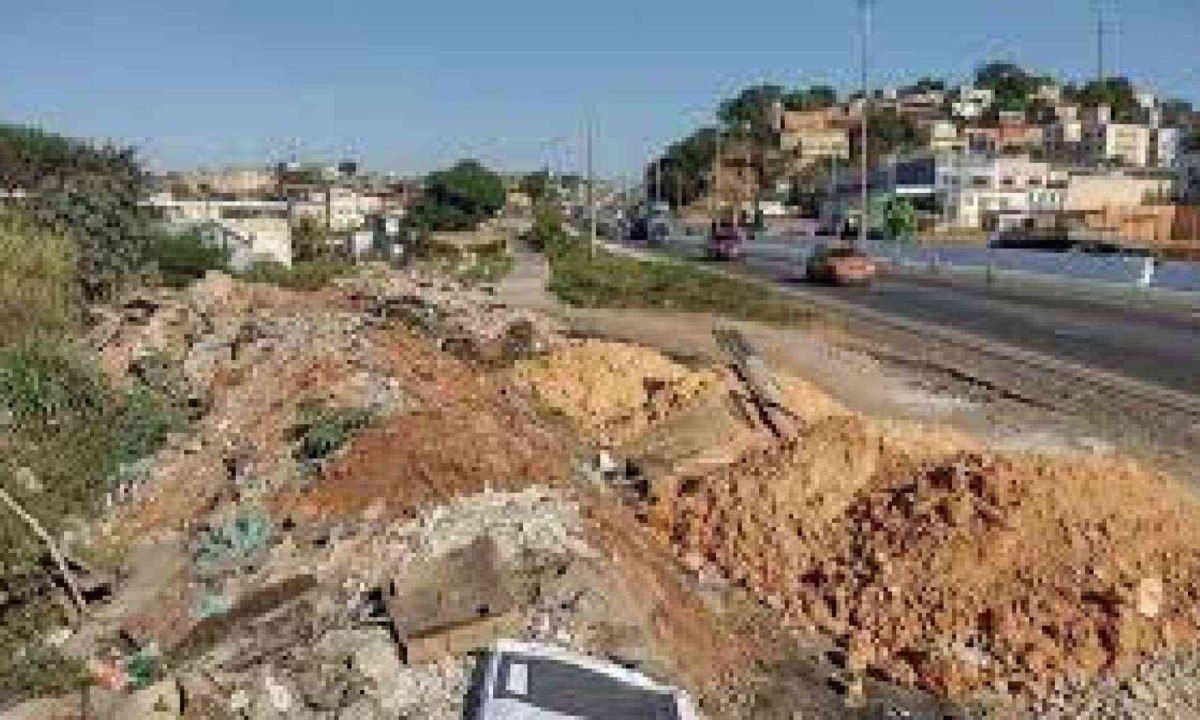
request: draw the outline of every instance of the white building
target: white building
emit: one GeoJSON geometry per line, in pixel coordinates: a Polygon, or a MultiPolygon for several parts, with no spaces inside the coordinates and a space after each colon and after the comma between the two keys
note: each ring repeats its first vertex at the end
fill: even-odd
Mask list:
{"type": "Polygon", "coordinates": [[[943,222],[947,228],[1001,230],[1021,226],[1038,214],[1060,211],[1065,201],[1066,174],[1055,171],[1049,163],[1029,160],[1023,157],[995,157],[966,156],[958,158],[948,158],[948,162],[938,170],[937,194],[941,201],[943,222]]]}
{"type": "Polygon", "coordinates": [[[230,262],[233,268],[241,271],[255,261],[272,261],[290,265],[292,261],[291,246],[291,234],[287,201],[241,200],[178,200],[164,194],[153,197],[148,203],[168,224],[176,229],[218,228],[223,242],[231,252],[230,262]]]}
{"type": "Polygon", "coordinates": [[[351,231],[361,228],[369,216],[382,214],[384,207],[384,199],[378,195],[361,193],[349,188],[334,187],[327,191],[319,190],[310,192],[302,199],[290,201],[291,215],[293,220],[303,217],[309,217],[329,226],[334,231],[351,231]]]}
{"type": "Polygon", "coordinates": [[[1151,129],[1143,125],[1112,123],[1102,123],[1084,126],[1083,146],[1084,158],[1086,162],[1097,164],[1105,162],[1114,162],[1131,167],[1145,167],[1149,164],[1151,149],[1151,129]]]}
{"type": "Polygon", "coordinates": [[[967,86],[959,88],[957,99],[952,103],[952,112],[956,117],[966,120],[975,120],[982,117],[994,102],[994,92],[990,89],[967,86]]]}
{"type": "Polygon", "coordinates": [[[1150,165],[1159,168],[1173,168],[1180,151],[1183,137],[1180,129],[1174,128],[1155,127],[1152,131],[1150,149],[1150,165]]]}

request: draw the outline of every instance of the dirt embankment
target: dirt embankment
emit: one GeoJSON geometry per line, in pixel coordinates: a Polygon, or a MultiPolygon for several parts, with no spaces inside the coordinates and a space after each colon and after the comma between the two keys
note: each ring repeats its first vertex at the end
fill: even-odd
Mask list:
{"type": "Polygon", "coordinates": [[[934,429],[900,432],[843,409],[803,382],[789,381],[792,409],[805,420],[799,436],[778,444],[748,430],[726,398],[737,391],[726,376],[666,365],[649,350],[589,343],[552,356],[523,372],[543,400],[600,441],[622,440],[620,448],[656,469],[646,520],[686,566],[700,573],[715,571],[751,590],[790,626],[832,637],[847,650],[849,668],[960,699],[994,691],[1021,698],[1044,694],[1056,679],[1122,672],[1159,650],[1193,644],[1200,634],[1200,509],[1189,493],[1169,478],[1113,456],[989,452],[974,440],[934,429]],[[667,388],[689,388],[687,403],[668,403],[671,412],[660,412],[642,388],[660,382],[667,388]],[[696,428],[720,428],[697,443],[696,428]],[[732,459],[712,446],[735,447],[732,459]]]}

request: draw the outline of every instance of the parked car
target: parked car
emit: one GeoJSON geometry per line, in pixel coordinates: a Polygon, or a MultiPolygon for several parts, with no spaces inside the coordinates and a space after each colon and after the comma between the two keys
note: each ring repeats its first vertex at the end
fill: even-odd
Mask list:
{"type": "Polygon", "coordinates": [[[665,217],[651,217],[648,223],[648,235],[647,242],[652,245],[661,245],[666,243],[671,234],[671,228],[669,220],[665,217]]]}
{"type": "Polygon", "coordinates": [[[807,279],[814,282],[827,282],[839,285],[869,284],[877,274],[878,270],[876,263],[869,255],[851,246],[845,245],[832,246],[818,245],[806,261],[805,270],[807,279]]]}
{"type": "Polygon", "coordinates": [[[550,646],[501,640],[487,657],[473,689],[474,701],[465,716],[479,720],[554,720],[566,718],[585,720],[609,720],[619,718],[643,718],[647,720],[697,720],[697,713],[689,697],[683,691],[659,684],[639,672],[550,646]]]}
{"type": "Polygon", "coordinates": [[[642,217],[636,217],[629,221],[628,230],[628,240],[634,242],[647,242],[649,239],[649,228],[646,218],[642,217]]]}
{"type": "Polygon", "coordinates": [[[734,260],[742,256],[747,238],[746,230],[731,221],[722,221],[713,224],[706,252],[706,258],[717,260],[734,260]]]}

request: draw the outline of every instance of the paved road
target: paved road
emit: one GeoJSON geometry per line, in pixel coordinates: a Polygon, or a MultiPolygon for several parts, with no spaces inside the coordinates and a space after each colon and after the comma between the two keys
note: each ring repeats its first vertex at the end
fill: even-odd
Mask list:
{"type": "Polygon", "coordinates": [[[728,268],[770,278],[811,292],[826,293],[855,304],[906,318],[942,325],[992,339],[1200,396],[1200,318],[1191,312],[1101,305],[1077,298],[994,291],[976,284],[942,282],[920,277],[892,277],[879,280],[871,288],[843,288],[812,285],[795,279],[803,270],[790,262],[755,256],[752,251],[745,260],[728,264],[728,268]]]}

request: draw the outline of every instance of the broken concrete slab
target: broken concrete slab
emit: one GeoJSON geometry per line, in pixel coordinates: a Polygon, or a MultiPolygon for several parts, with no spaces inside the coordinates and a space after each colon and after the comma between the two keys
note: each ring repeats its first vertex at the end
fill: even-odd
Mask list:
{"type": "Polygon", "coordinates": [[[438,632],[507,613],[522,604],[522,593],[511,568],[507,567],[493,539],[489,536],[480,536],[468,545],[432,560],[411,564],[401,576],[393,578],[385,595],[384,602],[398,637],[405,643],[412,639],[434,636],[438,632]]]}

